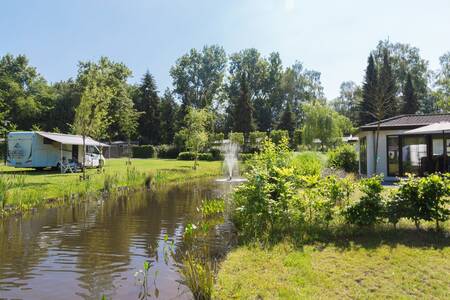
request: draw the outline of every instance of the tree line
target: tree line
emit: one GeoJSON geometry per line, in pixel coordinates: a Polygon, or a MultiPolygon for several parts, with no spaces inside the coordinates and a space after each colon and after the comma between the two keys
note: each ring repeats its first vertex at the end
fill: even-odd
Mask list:
{"type": "Polygon", "coordinates": [[[315,139],[325,140],[330,137],[329,132],[341,133],[350,127],[403,113],[417,113],[448,112],[450,104],[450,51],[440,58],[440,69],[435,71],[429,70],[427,61],[420,57],[418,49],[409,45],[381,41],[370,54],[362,86],[348,81],[342,84],[339,98],[328,101],[324,96],[320,72],[307,69],[299,60],[291,66],[283,66],[280,56],[276,51],[264,57],[257,49],[246,49],[229,55],[218,45],[206,46],[201,49],[192,49],[178,59],[170,69],[172,87],[160,92],[151,73],[147,71],[136,85],[128,83],[133,73],[125,64],[103,57],[96,61],[79,62],[77,77],[50,84],[28,61],[24,55],[15,56],[7,54],[0,58],[0,125],[2,130],[42,130],[67,133],[72,132],[81,133],[105,140],[136,139],[142,144],[172,144],[176,135],[185,125],[186,115],[190,109],[204,109],[210,113],[207,126],[209,131],[218,133],[241,132],[247,135],[253,131],[269,132],[278,129],[287,130],[291,137],[296,129],[303,129],[303,140],[310,143],[315,139]]]}

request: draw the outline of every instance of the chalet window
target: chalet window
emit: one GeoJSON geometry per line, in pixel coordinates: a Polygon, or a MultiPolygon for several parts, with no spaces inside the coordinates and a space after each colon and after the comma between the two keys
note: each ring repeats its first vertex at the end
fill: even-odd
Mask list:
{"type": "Polygon", "coordinates": [[[388,176],[400,176],[400,159],[399,154],[400,156],[399,137],[397,136],[388,136],[387,139],[387,155],[388,157],[387,162],[388,172],[388,176]]]}
{"type": "Polygon", "coordinates": [[[419,175],[424,175],[427,171],[428,160],[427,155],[428,148],[427,145],[427,140],[425,136],[404,136],[402,144],[402,155],[403,169],[404,173],[409,173],[419,175]]]}
{"type": "Polygon", "coordinates": [[[366,137],[362,137],[360,140],[360,151],[359,155],[360,167],[360,173],[363,174],[367,175],[367,144],[366,137]]]}

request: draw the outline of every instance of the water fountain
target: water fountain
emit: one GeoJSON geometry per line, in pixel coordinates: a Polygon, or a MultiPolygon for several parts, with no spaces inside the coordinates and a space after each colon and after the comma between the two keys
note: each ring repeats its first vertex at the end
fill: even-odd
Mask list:
{"type": "Polygon", "coordinates": [[[221,147],[221,151],[224,155],[224,171],[226,178],[222,179],[218,179],[218,181],[227,182],[240,182],[246,180],[239,177],[239,172],[238,155],[240,148],[238,144],[233,142],[229,140],[225,140],[221,147]]]}

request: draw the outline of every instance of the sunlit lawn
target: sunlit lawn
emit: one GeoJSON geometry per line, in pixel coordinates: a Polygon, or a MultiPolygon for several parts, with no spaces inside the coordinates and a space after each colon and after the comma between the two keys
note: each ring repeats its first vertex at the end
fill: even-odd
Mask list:
{"type": "MultiPolygon", "coordinates": [[[[48,198],[58,198],[87,190],[99,190],[103,188],[105,177],[107,175],[117,176],[117,184],[121,186],[127,185],[127,170],[126,159],[108,159],[105,166],[104,174],[100,173],[97,169],[91,169],[87,171],[91,179],[86,182],[80,182],[81,173],[75,173],[61,174],[57,171],[36,171],[32,169],[17,169],[10,167],[0,166],[1,175],[8,175],[17,174],[25,176],[23,187],[15,188],[10,191],[7,204],[12,205],[29,202],[37,203],[48,198]]],[[[193,162],[164,159],[133,159],[131,167],[143,175],[152,174],[152,178],[160,183],[166,183],[176,181],[184,181],[201,177],[214,176],[221,172],[221,162],[211,162],[201,161],[198,170],[192,170],[193,162]]]]}
{"type": "Polygon", "coordinates": [[[360,299],[373,298],[384,299],[389,298],[450,299],[450,239],[448,233],[418,232],[409,226],[398,231],[390,230],[386,232],[367,232],[358,237],[306,245],[302,247],[294,247],[292,243],[286,242],[280,243],[269,249],[262,249],[258,247],[241,246],[231,252],[221,266],[218,276],[216,298],[225,299],[303,299],[307,298],[322,299],[360,299]]]}

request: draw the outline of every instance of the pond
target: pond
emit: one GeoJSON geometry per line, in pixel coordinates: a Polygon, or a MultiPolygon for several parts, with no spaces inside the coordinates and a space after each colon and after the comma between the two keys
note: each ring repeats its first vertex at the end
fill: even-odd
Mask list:
{"type": "MultiPolygon", "coordinates": [[[[158,296],[162,299],[192,299],[189,289],[180,283],[179,264],[174,258],[183,248],[183,234],[186,225],[199,217],[198,207],[203,199],[210,199],[227,195],[233,189],[230,184],[209,181],[195,182],[158,189],[157,191],[142,191],[103,200],[96,199],[58,208],[44,209],[24,217],[11,217],[0,221],[0,299],[101,299],[104,294],[107,299],[137,299],[140,289],[137,278],[146,260],[152,261],[153,265],[149,272],[149,291],[153,297],[158,296]],[[169,257],[167,261],[163,259],[167,246],[173,243],[174,255],[169,257]]],[[[232,231],[230,222],[225,220],[214,227],[207,241],[211,254],[215,256],[223,255],[230,246],[232,231]]]]}

